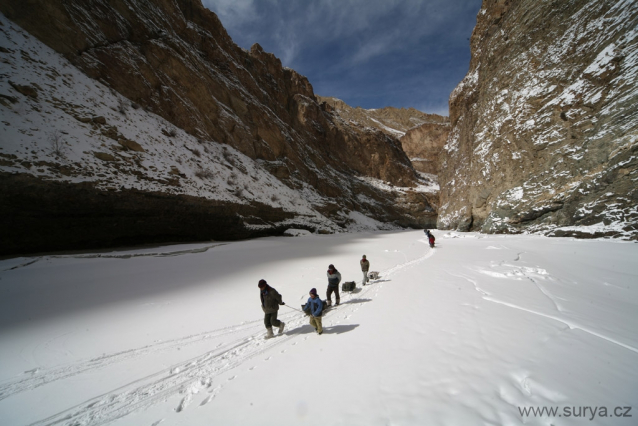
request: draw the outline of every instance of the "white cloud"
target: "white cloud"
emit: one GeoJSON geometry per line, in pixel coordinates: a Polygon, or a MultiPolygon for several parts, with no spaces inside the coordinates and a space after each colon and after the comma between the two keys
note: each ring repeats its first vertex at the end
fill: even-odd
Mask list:
{"type": "Polygon", "coordinates": [[[241,27],[247,22],[253,21],[259,19],[258,14],[256,9],[254,0],[203,0],[202,2],[205,7],[215,12],[218,16],[227,30],[232,28],[241,27]]]}

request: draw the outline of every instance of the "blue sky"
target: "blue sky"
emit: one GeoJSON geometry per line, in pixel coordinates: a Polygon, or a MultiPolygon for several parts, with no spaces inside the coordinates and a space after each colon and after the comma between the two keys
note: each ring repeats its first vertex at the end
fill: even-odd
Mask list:
{"type": "Polygon", "coordinates": [[[338,97],[350,105],[366,108],[397,107],[413,107],[425,112],[448,115],[448,99],[451,92],[467,73],[470,59],[469,38],[476,22],[476,16],[481,6],[481,0],[203,0],[203,4],[217,14],[236,44],[247,49],[255,42],[281,59],[283,65],[292,68],[309,79],[317,95],[338,97]]]}

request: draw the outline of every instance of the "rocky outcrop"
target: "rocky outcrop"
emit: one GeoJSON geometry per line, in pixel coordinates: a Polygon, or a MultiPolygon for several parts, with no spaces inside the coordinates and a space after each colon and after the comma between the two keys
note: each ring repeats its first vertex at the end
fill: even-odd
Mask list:
{"type": "Polygon", "coordinates": [[[389,136],[400,140],[402,148],[410,160],[415,170],[431,174],[438,174],[438,156],[447,139],[450,127],[448,117],[425,113],[412,108],[402,108],[386,107],[379,109],[364,109],[360,107],[351,107],[342,100],[332,97],[317,96],[318,101],[322,103],[323,108],[333,113],[340,118],[345,127],[362,130],[377,129],[389,136]]]}
{"type": "Polygon", "coordinates": [[[400,139],[403,149],[410,159],[415,169],[420,172],[438,175],[440,170],[440,161],[439,156],[447,140],[449,134],[450,128],[449,122],[435,122],[433,123],[426,123],[408,130],[404,136],[400,139]]]}
{"type": "Polygon", "coordinates": [[[366,109],[359,107],[351,107],[342,100],[332,97],[317,96],[318,101],[325,104],[324,108],[334,112],[340,116],[345,122],[353,124],[356,126],[367,128],[375,128],[393,137],[400,139],[410,129],[417,127],[426,123],[437,123],[446,124],[448,121],[447,117],[440,116],[436,114],[430,114],[419,111],[413,108],[403,108],[387,107],[376,109],[366,109]]]}
{"type": "Polygon", "coordinates": [[[638,3],[625,0],[594,0],[582,1],[484,0],[471,40],[472,57],[469,72],[450,96],[451,133],[444,149],[440,174],[441,200],[438,223],[439,229],[478,230],[484,232],[540,232],[548,235],[611,236],[628,239],[638,239],[638,186],[638,85],[638,3]]]}

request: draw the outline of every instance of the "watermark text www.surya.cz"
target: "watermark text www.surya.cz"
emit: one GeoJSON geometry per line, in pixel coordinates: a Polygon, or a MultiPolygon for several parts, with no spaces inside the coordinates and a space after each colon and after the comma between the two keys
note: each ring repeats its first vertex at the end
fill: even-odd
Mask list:
{"type": "Polygon", "coordinates": [[[601,407],[593,406],[576,406],[554,407],[539,407],[531,406],[529,407],[518,407],[521,417],[561,417],[586,418],[591,421],[597,418],[609,418],[614,417],[625,418],[632,417],[632,407],[628,406],[619,406],[610,408],[602,406],[601,407]]]}

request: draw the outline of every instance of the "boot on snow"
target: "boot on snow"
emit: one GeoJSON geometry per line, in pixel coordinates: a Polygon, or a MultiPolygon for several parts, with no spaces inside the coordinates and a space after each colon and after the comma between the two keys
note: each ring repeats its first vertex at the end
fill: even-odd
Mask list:
{"type": "Polygon", "coordinates": [[[285,326],[285,323],[284,322],[280,322],[280,325],[278,329],[278,334],[282,334],[285,326]]]}
{"type": "Polygon", "coordinates": [[[272,328],[268,328],[267,331],[266,336],[263,338],[268,339],[275,337],[274,336],[273,330],[272,328]]]}

